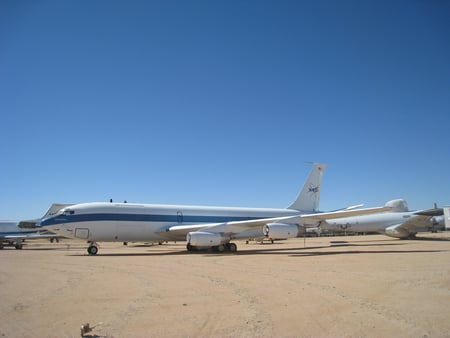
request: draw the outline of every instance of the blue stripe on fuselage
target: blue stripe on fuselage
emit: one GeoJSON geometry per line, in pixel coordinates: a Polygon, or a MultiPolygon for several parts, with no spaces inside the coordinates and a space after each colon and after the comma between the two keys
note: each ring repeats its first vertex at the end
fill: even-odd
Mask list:
{"type": "Polygon", "coordinates": [[[108,213],[109,214],[94,213],[96,214],[78,214],[65,216],[61,215],[49,218],[41,221],[41,226],[46,226],[67,223],[81,222],[104,221],[118,221],[141,222],[157,222],[180,223],[218,223],[234,221],[240,221],[256,219],[274,217],[270,216],[265,217],[261,216],[256,217],[240,216],[205,216],[173,215],[138,214],[108,213]]]}

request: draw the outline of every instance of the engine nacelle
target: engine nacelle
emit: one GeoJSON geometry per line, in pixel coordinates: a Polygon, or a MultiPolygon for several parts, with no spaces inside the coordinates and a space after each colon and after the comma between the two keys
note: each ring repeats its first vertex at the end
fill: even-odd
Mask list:
{"type": "Polygon", "coordinates": [[[385,234],[388,236],[397,238],[404,239],[411,237],[415,235],[414,233],[411,233],[405,229],[401,227],[401,224],[397,224],[399,225],[394,225],[386,228],[385,230],[385,234]]]}
{"type": "Polygon", "coordinates": [[[266,224],[263,228],[263,232],[265,236],[272,240],[279,239],[296,238],[299,234],[299,229],[298,225],[294,224],[274,223],[269,223],[271,224],[266,224]]]}
{"type": "Polygon", "coordinates": [[[222,235],[218,233],[202,232],[189,232],[186,237],[187,243],[191,245],[191,246],[206,247],[218,246],[219,245],[227,242],[225,238],[222,235]]]}
{"type": "Polygon", "coordinates": [[[396,199],[394,200],[388,201],[385,205],[385,207],[389,207],[392,208],[391,212],[408,212],[408,207],[407,202],[403,199],[396,199]]]}
{"type": "Polygon", "coordinates": [[[37,222],[29,221],[20,221],[18,225],[19,228],[28,229],[34,229],[39,227],[38,225],[37,227],[37,222]]]}

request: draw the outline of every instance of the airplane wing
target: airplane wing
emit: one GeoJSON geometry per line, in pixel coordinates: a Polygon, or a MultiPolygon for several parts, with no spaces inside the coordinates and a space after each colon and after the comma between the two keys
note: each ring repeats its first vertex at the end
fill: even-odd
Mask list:
{"type": "Polygon", "coordinates": [[[61,236],[53,234],[47,233],[49,234],[39,234],[35,233],[29,234],[24,233],[22,234],[11,234],[0,236],[0,240],[9,240],[28,239],[46,239],[57,238],[61,238],[61,236]]]}
{"type": "Polygon", "coordinates": [[[62,238],[61,236],[53,234],[49,232],[43,233],[27,233],[15,232],[17,233],[11,232],[13,233],[0,234],[0,248],[2,249],[5,245],[10,246],[15,246],[16,249],[22,249],[23,244],[21,243],[25,240],[42,239],[50,239],[50,240],[62,238]]]}
{"type": "Polygon", "coordinates": [[[419,213],[415,215],[417,216],[412,217],[408,220],[403,223],[396,226],[393,226],[390,228],[394,227],[396,230],[401,232],[403,230],[407,232],[408,233],[414,233],[424,231],[428,231],[432,228],[432,224],[431,222],[432,216],[430,215],[423,215],[419,213]]]}
{"type": "Polygon", "coordinates": [[[355,209],[329,212],[299,215],[295,216],[287,216],[271,218],[266,218],[251,220],[226,222],[222,223],[199,224],[193,225],[180,225],[172,226],[160,232],[164,232],[170,237],[178,237],[187,235],[188,232],[202,231],[206,231],[210,233],[223,233],[231,235],[240,233],[244,231],[262,227],[267,224],[273,223],[296,224],[301,226],[328,219],[331,219],[361,215],[390,211],[391,207],[374,207],[376,208],[355,209]]]}

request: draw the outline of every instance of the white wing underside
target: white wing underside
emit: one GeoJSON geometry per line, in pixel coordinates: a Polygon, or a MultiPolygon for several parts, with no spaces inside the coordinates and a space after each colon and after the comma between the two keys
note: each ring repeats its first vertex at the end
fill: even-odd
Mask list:
{"type": "Polygon", "coordinates": [[[255,229],[271,223],[296,224],[302,226],[317,223],[327,219],[331,219],[355,216],[360,215],[370,214],[383,212],[392,210],[388,207],[377,207],[373,208],[347,210],[321,213],[307,214],[295,216],[289,216],[240,221],[234,221],[222,223],[197,224],[195,225],[180,225],[172,226],[164,230],[170,235],[178,236],[185,235],[190,232],[199,231],[206,231],[212,233],[237,234],[247,230],[255,229]]]}
{"type": "Polygon", "coordinates": [[[422,230],[431,224],[430,222],[431,216],[418,215],[414,217],[413,217],[407,221],[398,226],[398,228],[403,229],[409,232],[421,231],[422,230]]]}

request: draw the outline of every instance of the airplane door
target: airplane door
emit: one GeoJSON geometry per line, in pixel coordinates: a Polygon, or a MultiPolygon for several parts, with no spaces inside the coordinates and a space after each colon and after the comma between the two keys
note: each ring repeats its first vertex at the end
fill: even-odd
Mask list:
{"type": "Polygon", "coordinates": [[[75,237],[82,239],[88,239],[89,235],[89,229],[87,228],[76,228],[75,231],[75,237]]]}
{"type": "Polygon", "coordinates": [[[177,214],[177,221],[179,224],[183,223],[183,215],[181,211],[178,211],[177,214]]]}

